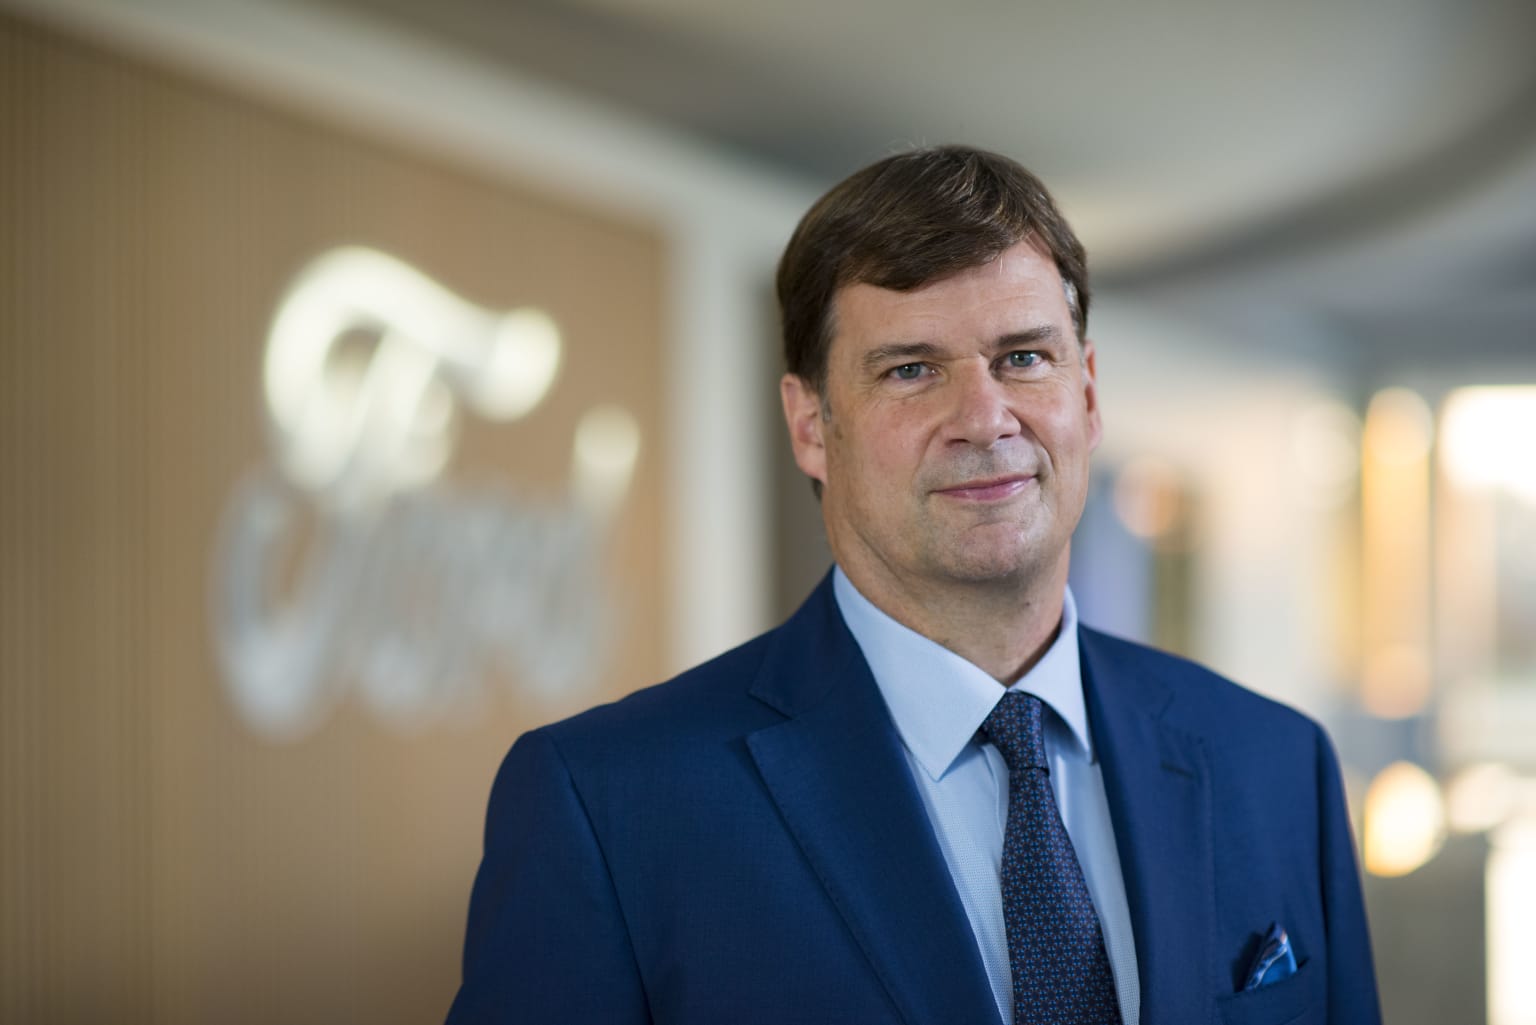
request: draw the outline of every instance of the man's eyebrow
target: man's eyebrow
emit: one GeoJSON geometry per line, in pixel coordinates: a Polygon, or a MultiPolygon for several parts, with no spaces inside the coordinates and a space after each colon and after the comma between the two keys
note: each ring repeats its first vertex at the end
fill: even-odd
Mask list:
{"type": "Polygon", "coordinates": [[[1061,332],[1054,324],[1044,324],[1023,331],[1010,333],[999,337],[993,344],[994,351],[1014,350],[1022,346],[1038,345],[1057,342],[1061,337],[1061,332]]]}
{"type": "Polygon", "coordinates": [[[927,342],[912,342],[908,343],[892,343],[878,346],[865,353],[860,360],[860,364],[867,373],[879,370],[893,363],[914,362],[939,356],[941,351],[938,345],[927,342]]]}
{"type": "MultiPolygon", "coordinates": [[[[861,367],[867,372],[879,371],[890,365],[940,358],[945,352],[939,345],[931,342],[899,342],[879,345],[865,353],[860,360],[861,367]]],[[[994,352],[1003,352],[1025,346],[1055,343],[1063,336],[1056,325],[1044,324],[1038,326],[1000,336],[991,345],[994,352]]]]}

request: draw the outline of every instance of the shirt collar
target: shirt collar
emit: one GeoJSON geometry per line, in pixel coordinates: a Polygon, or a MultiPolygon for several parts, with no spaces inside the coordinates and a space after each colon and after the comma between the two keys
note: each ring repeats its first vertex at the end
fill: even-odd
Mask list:
{"type": "MultiPolygon", "coordinates": [[[[1004,692],[995,679],[964,658],[897,622],[862,595],[838,566],[834,571],[834,592],[841,614],[864,655],[904,743],[931,778],[938,780],[965,749],[1004,692]]],[[[1064,723],[1080,757],[1092,761],[1093,752],[1081,682],[1075,601],[1069,589],[1065,590],[1061,630],[1042,658],[1009,688],[1033,693],[1053,709],[1064,723]]]]}

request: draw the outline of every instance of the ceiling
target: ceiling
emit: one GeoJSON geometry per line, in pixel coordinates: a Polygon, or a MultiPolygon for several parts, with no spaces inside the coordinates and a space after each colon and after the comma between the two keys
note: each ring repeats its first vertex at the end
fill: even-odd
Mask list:
{"type": "Polygon", "coordinates": [[[968,142],[1014,155],[1046,179],[1084,238],[1100,285],[1237,322],[1287,324],[1280,334],[1341,339],[1355,368],[1390,356],[1432,358],[1453,331],[1461,351],[1536,359],[1536,8],[1530,0],[1165,0],[1157,4],[1088,0],[841,0],[779,0],[769,5],[693,0],[310,0],[382,19],[698,136],[790,174],[826,185],[876,158],[913,143],[968,142]]]}

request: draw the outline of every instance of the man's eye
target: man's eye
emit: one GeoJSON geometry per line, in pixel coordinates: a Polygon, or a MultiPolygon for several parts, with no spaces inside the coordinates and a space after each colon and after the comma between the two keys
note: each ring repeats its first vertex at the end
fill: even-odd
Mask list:
{"type": "Polygon", "coordinates": [[[1015,351],[1007,354],[1007,362],[1010,367],[1017,368],[1029,368],[1038,364],[1041,358],[1039,352],[1029,351],[1015,351]]]}
{"type": "Polygon", "coordinates": [[[895,379],[908,381],[917,379],[923,374],[923,363],[910,363],[898,366],[892,369],[891,374],[895,379]]]}

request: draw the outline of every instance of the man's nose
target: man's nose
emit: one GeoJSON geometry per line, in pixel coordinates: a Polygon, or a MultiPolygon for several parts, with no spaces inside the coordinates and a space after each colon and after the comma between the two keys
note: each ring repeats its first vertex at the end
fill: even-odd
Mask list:
{"type": "Polygon", "coordinates": [[[989,365],[967,364],[957,370],[951,382],[951,396],[950,427],[953,441],[963,441],[980,448],[988,448],[998,441],[1019,434],[1022,426],[1011,405],[1011,397],[1005,383],[997,378],[989,365]]]}

